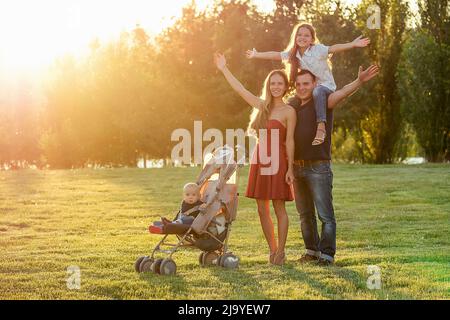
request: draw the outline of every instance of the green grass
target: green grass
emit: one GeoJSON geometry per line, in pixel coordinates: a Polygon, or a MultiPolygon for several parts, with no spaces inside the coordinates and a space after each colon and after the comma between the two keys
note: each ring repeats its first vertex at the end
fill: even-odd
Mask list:
{"type": "MultiPolygon", "coordinates": [[[[289,203],[290,228],[287,246],[288,263],[282,268],[267,265],[268,249],[260,227],[254,201],[241,196],[237,220],[233,225],[230,241],[231,250],[242,259],[238,270],[227,270],[216,267],[201,268],[197,262],[199,250],[182,250],[174,256],[178,267],[177,275],[172,277],[135,273],[133,267],[136,257],[148,253],[160,237],[147,232],[147,224],[161,216],[172,216],[179,206],[181,189],[185,182],[194,181],[199,168],[87,170],[0,172],[0,298],[5,299],[320,299],[450,299],[450,169],[449,165],[391,166],[369,166],[335,165],[334,170],[334,201],[337,220],[337,244],[336,267],[301,266],[296,261],[304,249],[294,203],[289,203]],[[369,264],[381,267],[382,290],[368,290],[366,284],[369,264]],[[81,290],[69,290],[66,285],[67,267],[75,264],[81,268],[81,290]]],[[[240,193],[244,195],[247,173],[246,167],[241,173],[240,193]]]]}

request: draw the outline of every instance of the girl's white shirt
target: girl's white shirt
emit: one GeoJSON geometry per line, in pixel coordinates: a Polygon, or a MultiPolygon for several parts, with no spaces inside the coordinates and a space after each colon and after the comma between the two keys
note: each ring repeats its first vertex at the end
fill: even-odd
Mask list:
{"type": "MultiPolygon", "coordinates": [[[[326,87],[333,91],[337,90],[336,89],[336,85],[329,65],[328,64],[329,46],[321,44],[316,44],[309,47],[304,53],[302,57],[299,51],[297,51],[296,56],[299,61],[301,69],[304,69],[309,71],[315,75],[317,79],[317,83],[326,87]]],[[[280,53],[282,61],[289,61],[289,51],[285,51],[280,53]]]]}

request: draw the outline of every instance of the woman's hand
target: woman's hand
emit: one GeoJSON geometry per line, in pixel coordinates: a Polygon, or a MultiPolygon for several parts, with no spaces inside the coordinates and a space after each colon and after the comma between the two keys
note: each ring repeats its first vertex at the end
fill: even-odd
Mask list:
{"type": "Polygon", "coordinates": [[[293,169],[291,168],[289,168],[286,174],[285,180],[288,185],[292,185],[294,183],[295,177],[293,171],[293,169]]]}
{"type": "Polygon", "coordinates": [[[226,60],[223,54],[219,53],[215,53],[214,56],[214,63],[215,63],[217,68],[221,71],[223,71],[225,69],[226,65],[226,60]]]}
{"type": "Polygon", "coordinates": [[[362,35],[356,38],[356,39],[352,41],[352,45],[354,48],[358,48],[365,47],[370,44],[370,39],[368,38],[362,38],[362,35]]]}
{"type": "Polygon", "coordinates": [[[255,48],[251,49],[253,50],[247,50],[246,52],[246,56],[248,59],[252,59],[256,57],[257,52],[255,48]]]}

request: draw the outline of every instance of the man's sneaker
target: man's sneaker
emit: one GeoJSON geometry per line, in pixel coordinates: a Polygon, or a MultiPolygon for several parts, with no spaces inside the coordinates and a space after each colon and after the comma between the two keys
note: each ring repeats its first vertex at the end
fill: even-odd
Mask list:
{"type": "Polygon", "coordinates": [[[303,254],[299,260],[300,263],[307,263],[314,262],[318,262],[319,258],[315,256],[307,254],[303,254]]]}
{"type": "Polygon", "coordinates": [[[319,258],[317,264],[321,266],[329,266],[333,265],[333,262],[329,260],[323,258],[319,258]]]}

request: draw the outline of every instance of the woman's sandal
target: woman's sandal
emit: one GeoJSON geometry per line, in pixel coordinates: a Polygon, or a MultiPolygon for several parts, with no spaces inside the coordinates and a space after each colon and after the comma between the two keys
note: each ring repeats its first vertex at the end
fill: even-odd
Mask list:
{"type": "Polygon", "coordinates": [[[325,140],[326,136],[326,130],[324,129],[319,128],[316,130],[324,133],[323,137],[317,137],[317,134],[312,143],[313,146],[322,144],[325,140]]]}
{"type": "Polygon", "coordinates": [[[273,264],[275,265],[279,265],[280,266],[284,264],[286,260],[285,252],[284,251],[282,252],[276,253],[273,264]]]}

